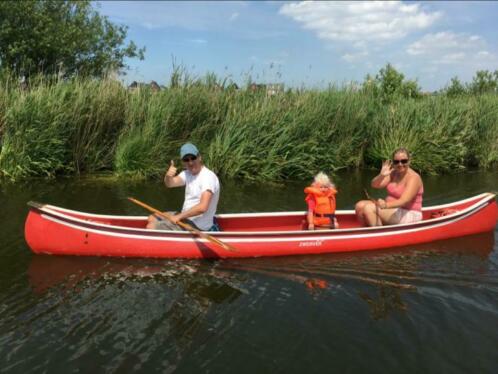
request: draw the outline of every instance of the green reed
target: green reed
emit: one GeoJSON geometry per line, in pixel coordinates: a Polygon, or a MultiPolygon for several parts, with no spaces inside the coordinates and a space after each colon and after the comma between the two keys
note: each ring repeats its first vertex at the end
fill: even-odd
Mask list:
{"type": "Polygon", "coordinates": [[[404,146],[413,152],[413,166],[424,173],[444,173],[475,166],[487,168],[498,165],[498,100],[497,95],[465,96],[451,99],[443,95],[413,99],[395,98],[387,103],[379,101],[370,93],[346,87],[323,90],[290,90],[268,97],[265,91],[221,89],[214,75],[204,80],[175,80],[175,86],[155,92],[145,86],[131,91],[111,79],[98,80],[78,79],[60,82],[39,78],[24,92],[12,78],[0,79],[0,174],[13,179],[40,176],[109,170],[118,175],[142,177],[162,176],[171,159],[178,161],[178,148],[184,141],[192,141],[198,145],[208,166],[224,177],[258,181],[273,181],[308,178],[320,170],[330,173],[343,168],[378,167],[396,148],[404,146]]]}
{"type": "Polygon", "coordinates": [[[115,144],[124,122],[124,109],[126,93],[119,83],[108,80],[101,81],[93,80],[77,80],[57,83],[41,78],[25,92],[14,85],[0,87],[0,95],[7,95],[9,104],[3,114],[2,148],[0,154],[0,171],[13,179],[29,176],[51,176],[75,172],[112,169],[115,144]]]}

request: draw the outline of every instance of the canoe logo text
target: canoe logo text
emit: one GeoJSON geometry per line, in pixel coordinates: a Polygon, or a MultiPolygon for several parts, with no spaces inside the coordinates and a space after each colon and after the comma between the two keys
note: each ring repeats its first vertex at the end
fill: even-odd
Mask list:
{"type": "Polygon", "coordinates": [[[299,243],[299,247],[311,247],[322,246],[323,242],[321,240],[317,240],[315,241],[309,241],[301,242],[299,243]]]}

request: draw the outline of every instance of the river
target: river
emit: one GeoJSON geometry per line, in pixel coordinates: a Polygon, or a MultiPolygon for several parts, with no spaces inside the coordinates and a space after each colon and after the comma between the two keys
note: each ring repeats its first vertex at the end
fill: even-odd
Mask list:
{"type": "MultiPolygon", "coordinates": [[[[498,366],[498,245],[495,241],[498,231],[458,239],[378,252],[277,258],[213,261],[62,257],[32,254],[24,241],[23,226],[28,209],[25,202],[33,200],[73,209],[106,214],[146,214],[143,210],[125,199],[133,196],[154,206],[172,210],[181,207],[183,189],[166,190],[159,181],[142,182],[94,176],[47,181],[42,180],[0,185],[0,365],[0,373],[317,373],[332,372],[365,373],[497,373],[498,366]]],[[[272,186],[251,185],[224,181],[218,212],[305,210],[302,181],[272,186]]],[[[424,176],[424,205],[439,204],[498,189],[498,171],[475,172],[436,177],[424,176]]],[[[340,173],[335,180],[339,190],[338,209],[352,209],[355,201],[362,198],[373,172],[340,173]]],[[[379,197],[383,195],[370,189],[370,195],[379,197]]]]}

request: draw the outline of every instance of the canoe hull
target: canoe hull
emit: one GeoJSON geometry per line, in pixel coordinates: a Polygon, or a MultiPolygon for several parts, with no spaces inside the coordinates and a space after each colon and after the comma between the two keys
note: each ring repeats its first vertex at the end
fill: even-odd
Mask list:
{"type": "MultiPolygon", "coordinates": [[[[461,208],[460,212],[444,217],[427,220],[417,224],[385,226],[376,228],[351,227],[337,230],[317,231],[290,230],[270,231],[244,231],[216,233],[212,235],[236,248],[237,252],[228,251],[206,240],[195,237],[191,233],[147,230],[141,227],[145,218],[135,218],[92,215],[49,206],[41,207],[31,207],[25,226],[25,237],[29,246],[34,253],[61,255],[169,258],[213,258],[279,256],[314,254],[376,250],[424,243],[480,233],[494,230],[497,218],[497,208],[494,194],[484,194],[447,206],[461,208]]],[[[290,216],[261,214],[258,218],[264,226],[264,217],[275,222],[286,219],[299,222],[305,217],[293,212],[290,216]]],[[[222,221],[227,222],[227,227],[232,222],[242,221],[253,215],[220,215],[222,221]]],[[[344,221],[351,216],[352,212],[344,212],[344,221]]],[[[428,210],[423,213],[425,217],[437,209],[428,210]]]]}

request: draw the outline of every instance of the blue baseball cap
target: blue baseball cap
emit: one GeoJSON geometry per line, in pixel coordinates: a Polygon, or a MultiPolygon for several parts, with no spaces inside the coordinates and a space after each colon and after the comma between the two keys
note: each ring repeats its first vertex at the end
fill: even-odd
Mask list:
{"type": "Polygon", "coordinates": [[[187,155],[191,155],[198,156],[199,152],[197,148],[194,144],[190,143],[186,143],[181,147],[180,152],[180,157],[183,158],[187,155]]]}

